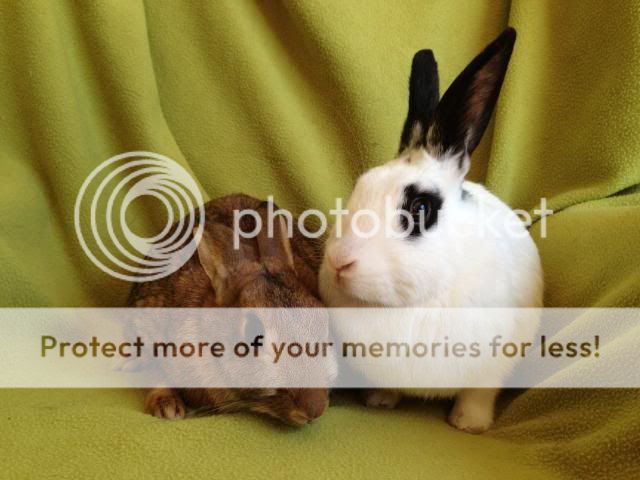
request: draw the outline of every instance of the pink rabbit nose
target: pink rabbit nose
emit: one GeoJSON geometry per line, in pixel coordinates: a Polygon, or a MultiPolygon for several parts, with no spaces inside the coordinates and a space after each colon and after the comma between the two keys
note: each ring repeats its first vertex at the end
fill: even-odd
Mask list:
{"type": "Polygon", "coordinates": [[[341,272],[342,273],[352,268],[356,262],[355,260],[350,260],[352,261],[346,261],[349,263],[344,263],[340,265],[335,268],[336,272],[336,276],[340,277],[341,272]]]}
{"type": "Polygon", "coordinates": [[[356,263],[356,258],[354,255],[354,245],[349,242],[342,242],[333,245],[329,248],[327,258],[329,266],[335,271],[336,280],[339,280],[342,275],[346,272],[353,269],[356,263]]]}
{"type": "Polygon", "coordinates": [[[329,262],[331,266],[335,271],[335,275],[337,280],[339,280],[342,274],[347,271],[353,268],[356,262],[356,261],[351,258],[347,257],[339,257],[337,258],[333,257],[329,257],[329,262]]]}

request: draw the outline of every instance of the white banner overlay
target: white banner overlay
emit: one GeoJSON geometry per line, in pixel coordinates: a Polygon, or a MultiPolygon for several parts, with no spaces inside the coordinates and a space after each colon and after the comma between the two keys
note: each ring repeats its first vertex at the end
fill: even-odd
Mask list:
{"type": "Polygon", "coordinates": [[[42,388],[81,387],[270,388],[330,387],[335,388],[465,388],[478,387],[639,388],[640,380],[640,309],[201,309],[118,309],[0,309],[0,387],[42,388]]]}

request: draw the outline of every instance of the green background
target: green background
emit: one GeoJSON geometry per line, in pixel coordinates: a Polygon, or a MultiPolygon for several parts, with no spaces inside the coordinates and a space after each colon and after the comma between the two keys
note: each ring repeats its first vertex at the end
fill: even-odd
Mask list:
{"type": "MultiPolygon", "coordinates": [[[[508,24],[518,29],[518,40],[494,120],[473,160],[472,179],[481,181],[513,207],[533,210],[542,196],[556,213],[548,222],[548,238],[539,240],[539,223],[532,230],[541,251],[546,280],[546,306],[640,306],[640,135],[636,132],[640,122],[640,4],[630,0],[397,1],[217,1],[213,2],[123,1],[78,2],[4,0],[0,4],[0,306],[123,306],[129,286],[99,271],[81,251],[73,228],[73,205],[82,182],[99,163],[116,154],[136,150],[152,150],[177,160],[194,175],[208,199],[239,190],[262,198],[272,193],[280,205],[298,212],[309,207],[328,211],[337,196],[347,197],[356,175],[393,157],[406,111],[406,88],[411,58],[417,49],[432,48],[438,59],[443,90],[474,56],[508,24]]],[[[457,432],[444,422],[447,404],[408,402],[393,412],[367,411],[347,395],[338,395],[334,406],[318,423],[302,430],[288,430],[251,415],[232,415],[167,423],[143,414],[141,391],[0,391],[1,424],[2,477],[21,478],[34,473],[57,478],[75,473],[99,477],[152,475],[227,478],[275,476],[327,477],[519,478],[549,476],[625,478],[638,473],[640,446],[639,391],[513,391],[502,396],[496,429],[479,437],[457,432]]],[[[155,233],[163,221],[156,205],[136,204],[128,214],[141,232],[155,233]]]]}

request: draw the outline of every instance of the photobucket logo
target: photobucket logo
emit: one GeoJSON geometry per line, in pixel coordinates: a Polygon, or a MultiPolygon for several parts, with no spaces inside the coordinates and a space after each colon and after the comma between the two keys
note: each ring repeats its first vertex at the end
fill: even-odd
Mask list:
{"type": "MultiPolygon", "coordinates": [[[[397,207],[395,199],[387,195],[384,199],[383,214],[371,209],[358,209],[351,212],[343,207],[341,198],[336,198],[336,206],[328,212],[335,220],[330,222],[321,210],[311,209],[303,211],[296,220],[289,210],[276,208],[272,196],[268,197],[266,218],[262,217],[258,211],[250,209],[234,210],[233,223],[233,248],[240,249],[241,239],[254,239],[264,228],[268,238],[273,238],[275,217],[283,217],[288,237],[292,238],[294,224],[304,237],[315,239],[322,237],[326,233],[329,223],[334,223],[335,227],[334,236],[338,239],[343,238],[343,217],[348,221],[346,227],[349,234],[357,238],[368,239],[381,234],[386,238],[402,238],[429,233],[437,229],[449,236],[491,238],[509,237],[514,238],[530,236],[528,229],[535,223],[534,218],[528,211],[520,209],[516,210],[489,208],[483,203],[479,203],[475,213],[477,217],[474,221],[452,221],[436,222],[440,210],[420,210],[415,214],[397,207]],[[241,227],[243,217],[253,217],[253,228],[245,231],[241,227]],[[306,219],[313,217],[318,227],[312,231],[306,227],[306,219]]],[[[538,208],[533,209],[533,214],[539,217],[539,238],[547,238],[547,218],[554,213],[547,205],[547,199],[542,197],[538,208]]]]}
{"type": "Polygon", "coordinates": [[[180,268],[194,253],[204,228],[204,202],[199,187],[189,173],[175,161],[157,153],[140,151],[123,153],[103,162],[91,172],[82,185],[77,196],[74,211],[74,223],[76,234],[85,254],[104,272],[122,280],[134,282],[144,282],[166,277],[180,268]],[[166,211],[166,222],[159,234],[149,237],[142,237],[135,233],[127,222],[127,211],[134,201],[147,196],[161,202],[166,211]],[[87,213],[89,221],[86,226],[87,213]]]}

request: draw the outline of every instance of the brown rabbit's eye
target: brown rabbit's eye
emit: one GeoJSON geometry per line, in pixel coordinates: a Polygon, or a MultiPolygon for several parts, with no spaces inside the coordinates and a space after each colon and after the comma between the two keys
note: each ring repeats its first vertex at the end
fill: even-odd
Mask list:
{"type": "Polygon", "coordinates": [[[437,223],[439,210],[442,206],[443,201],[438,192],[421,190],[418,186],[413,184],[405,187],[402,202],[402,208],[411,218],[407,218],[406,214],[400,216],[400,221],[404,232],[409,231],[409,238],[415,238],[437,223]],[[412,221],[410,226],[410,219],[412,221]]]}
{"type": "Polygon", "coordinates": [[[262,322],[258,316],[254,312],[249,312],[245,317],[244,333],[244,337],[246,341],[250,343],[254,341],[256,337],[265,335],[265,331],[264,326],[262,322]]]}

